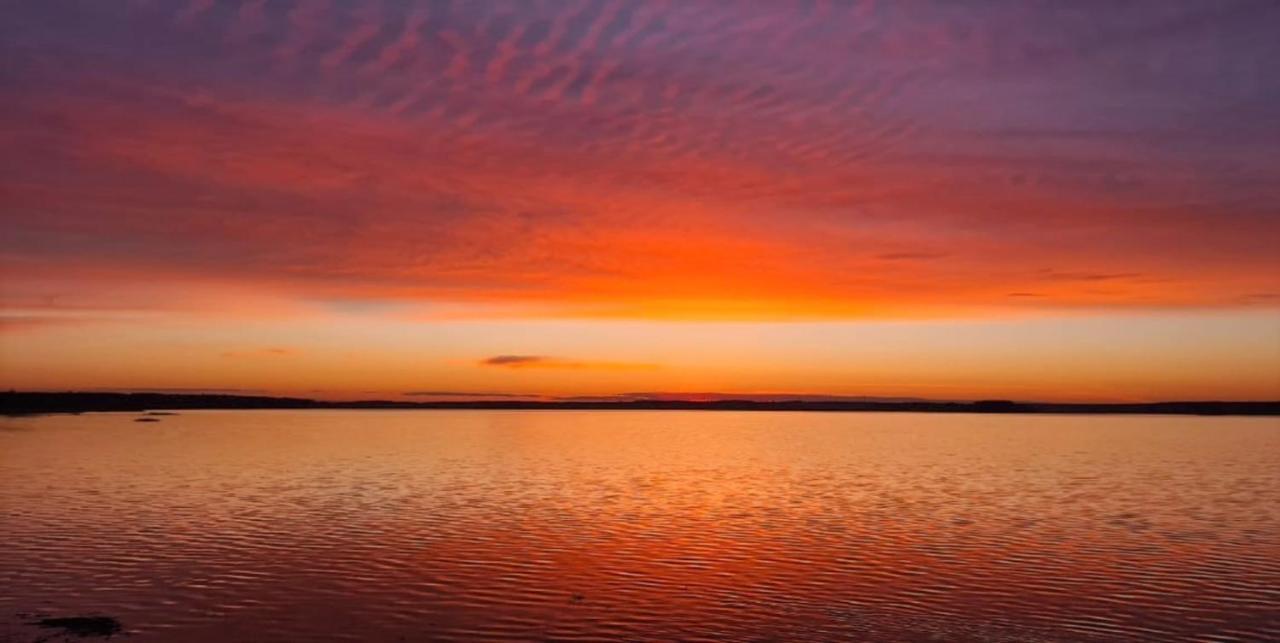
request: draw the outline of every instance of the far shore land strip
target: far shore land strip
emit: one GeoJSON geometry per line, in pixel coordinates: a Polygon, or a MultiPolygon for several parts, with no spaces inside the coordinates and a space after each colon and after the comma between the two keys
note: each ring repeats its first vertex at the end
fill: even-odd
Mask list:
{"type": "Polygon", "coordinates": [[[1141,403],[1064,403],[999,400],[961,401],[897,401],[776,399],[764,400],[742,399],[690,400],[668,399],[572,400],[482,400],[397,401],[393,400],[334,401],[290,397],[214,394],[71,392],[11,392],[0,392],[0,416],[71,413],[172,411],[189,410],[352,409],[423,410],[438,409],[509,410],[647,410],[877,412],[1058,414],[1147,414],[1194,415],[1280,416],[1280,401],[1176,401],[1141,403]]]}

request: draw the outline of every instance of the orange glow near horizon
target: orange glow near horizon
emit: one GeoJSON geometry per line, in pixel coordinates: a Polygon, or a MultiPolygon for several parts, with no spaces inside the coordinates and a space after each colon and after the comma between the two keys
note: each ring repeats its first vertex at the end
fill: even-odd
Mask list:
{"type": "Polygon", "coordinates": [[[1269,112],[1276,110],[1270,39],[1248,37],[1262,27],[1223,15],[1186,30],[1175,6],[1107,17],[1014,6],[926,11],[873,2],[741,5],[580,0],[549,5],[426,3],[407,8],[361,0],[348,3],[137,2],[122,10],[40,3],[3,8],[5,170],[0,176],[0,386],[21,389],[230,389],[339,398],[435,393],[547,396],[770,394],[1069,400],[1280,399],[1280,201],[1269,112]],[[1234,72],[1205,74],[1206,56],[1234,72]],[[1098,48],[1098,32],[1129,45],[1098,48]]]}

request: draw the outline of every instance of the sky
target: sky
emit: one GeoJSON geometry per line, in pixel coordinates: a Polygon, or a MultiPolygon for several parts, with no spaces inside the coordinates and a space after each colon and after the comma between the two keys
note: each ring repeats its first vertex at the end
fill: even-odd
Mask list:
{"type": "Polygon", "coordinates": [[[847,2],[242,0],[14,1],[0,3],[0,224],[0,387],[27,390],[213,390],[351,398],[762,394],[1063,400],[1280,399],[1280,74],[1280,4],[1270,0],[1139,0],[1128,2],[851,0],[847,2]]]}

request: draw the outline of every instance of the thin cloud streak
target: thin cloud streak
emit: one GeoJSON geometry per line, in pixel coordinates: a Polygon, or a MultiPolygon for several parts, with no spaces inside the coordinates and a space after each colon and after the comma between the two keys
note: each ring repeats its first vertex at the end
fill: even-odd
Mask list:
{"type": "Polygon", "coordinates": [[[265,347],[260,348],[226,351],[220,354],[222,357],[235,359],[244,358],[281,358],[294,357],[299,355],[299,351],[295,349],[278,347],[265,347]]]}
{"type": "Polygon", "coordinates": [[[654,364],[627,362],[593,361],[576,360],[538,355],[495,355],[476,362],[479,366],[512,369],[585,369],[618,371],[633,370],[653,370],[660,367],[654,364]]]}
{"type": "Polygon", "coordinates": [[[558,360],[549,357],[533,355],[498,355],[480,360],[480,364],[486,366],[494,366],[516,368],[520,368],[530,366],[536,366],[554,363],[558,360]]]}

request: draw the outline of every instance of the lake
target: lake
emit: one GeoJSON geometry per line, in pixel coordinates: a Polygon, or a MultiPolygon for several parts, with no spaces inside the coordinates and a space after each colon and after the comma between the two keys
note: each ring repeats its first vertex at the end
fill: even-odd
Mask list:
{"type": "Polygon", "coordinates": [[[325,411],[188,411],[140,424],[135,413],[0,418],[0,641],[32,641],[53,633],[28,624],[48,616],[105,615],[119,619],[130,641],[700,640],[763,641],[1251,641],[1280,640],[1280,422],[1278,418],[628,411],[325,411]]]}

